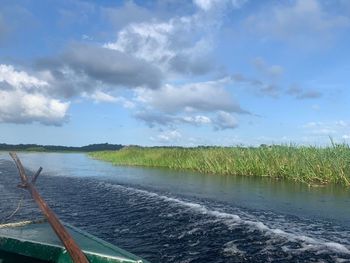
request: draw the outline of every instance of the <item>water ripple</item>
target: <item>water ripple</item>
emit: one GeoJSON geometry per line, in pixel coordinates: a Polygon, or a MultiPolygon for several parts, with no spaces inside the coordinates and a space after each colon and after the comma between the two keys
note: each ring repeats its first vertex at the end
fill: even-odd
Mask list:
{"type": "MultiPolygon", "coordinates": [[[[129,251],[154,262],[260,262],[343,262],[350,261],[350,230],[326,222],[308,221],[295,217],[228,206],[204,200],[188,199],[170,194],[127,185],[122,185],[106,179],[63,177],[43,177],[38,182],[38,189],[56,213],[64,220],[129,251]]],[[[1,169],[0,182],[0,215],[11,214],[23,192],[15,187],[18,181],[16,169],[10,162],[0,162],[1,169]]],[[[41,215],[27,194],[23,206],[15,220],[39,217],[41,215]]]]}

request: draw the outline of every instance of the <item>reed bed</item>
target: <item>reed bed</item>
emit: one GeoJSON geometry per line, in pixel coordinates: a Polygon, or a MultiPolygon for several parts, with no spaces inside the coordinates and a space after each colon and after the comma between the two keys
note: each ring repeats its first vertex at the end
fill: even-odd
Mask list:
{"type": "Polygon", "coordinates": [[[181,170],[190,170],[208,174],[254,176],[269,177],[279,179],[288,179],[313,185],[323,185],[331,183],[347,186],[350,186],[350,147],[346,144],[334,144],[329,147],[299,146],[291,145],[281,145],[258,147],[200,147],[192,148],[170,147],[126,147],[118,151],[106,151],[90,153],[90,157],[110,162],[115,165],[123,165],[153,167],[160,167],[181,170]]]}

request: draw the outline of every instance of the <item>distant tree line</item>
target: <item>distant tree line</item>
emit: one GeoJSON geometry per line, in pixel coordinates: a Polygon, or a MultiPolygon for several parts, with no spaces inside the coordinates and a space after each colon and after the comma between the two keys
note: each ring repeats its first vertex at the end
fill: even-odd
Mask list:
{"type": "Polygon", "coordinates": [[[85,152],[100,151],[115,150],[119,150],[124,147],[123,145],[119,144],[110,144],[106,143],[100,144],[92,144],[85,146],[80,147],[64,146],[49,145],[27,144],[20,144],[16,145],[0,143],[0,151],[37,151],[60,152],[68,151],[73,152],[85,152]]]}

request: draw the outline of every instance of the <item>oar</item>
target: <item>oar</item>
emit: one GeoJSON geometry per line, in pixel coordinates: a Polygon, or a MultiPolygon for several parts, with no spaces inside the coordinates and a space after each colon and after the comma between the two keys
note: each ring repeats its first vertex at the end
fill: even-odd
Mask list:
{"type": "Polygon", "coordinates": [[[21,162],[16,153],[11,152],[10,155],[14,161],[18,169],[21,180],[19,187],[27,189],[45,216],[58,237],[62,242],[69,253],[74,263],[87,263],[89,262],[84,254],[68,232],[61,223],[57,217],[37,191],[35,184],[37,178],[42,170],[41,166],[30,182],[26,174],[23,166],[21,162]]]}

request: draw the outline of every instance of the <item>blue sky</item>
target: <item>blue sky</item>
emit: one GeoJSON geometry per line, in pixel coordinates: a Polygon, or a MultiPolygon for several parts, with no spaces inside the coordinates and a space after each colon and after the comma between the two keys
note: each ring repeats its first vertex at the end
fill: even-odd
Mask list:
{"type": "Polygon", "coordinates": [[[350,120],[349,115],[350,85],[350,2],[345,0],[296,0],[276,1],[231,0],[95,1],[72,0],[52,1],[37,0],[9,1],[0,2],[0,142],[72,145],[76,146],[102,142],[147,145],[253,145],[279,143],[322,145],[329,143],[329,136],[338,142],[350,142],[350,120]]]}

